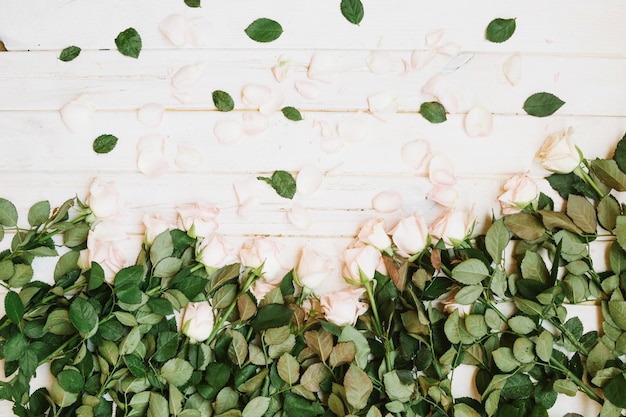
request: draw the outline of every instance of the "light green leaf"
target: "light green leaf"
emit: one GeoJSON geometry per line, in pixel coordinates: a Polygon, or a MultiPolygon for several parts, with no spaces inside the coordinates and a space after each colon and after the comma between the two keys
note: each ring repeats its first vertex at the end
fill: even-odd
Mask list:
{"type": "Polygon", "coordinates": [[[142,48],[142,42],[141,38],[139,34],[135,29],[131,27],[119,33],[115,40],[115,43],[119,52],[124,55],[134,58],[138,58],[142,48]]]}
{"type": "Polygon", "coordinates": [[[490,289],[494,294],[503,299],[507,297],[506,293],[507,287],[507,277],[505,272],[499,269],[496,269],[493,274],[490,284],[490,289]]]}
{"type": "Polygon", "coordinates": [[[484,288],[482,285],[469,285],[464,287],[463,287],[455,294],[454,299],[455,302],[460,304],[467,305],[474,303],[481,295],[484,288]]]}
{"type": "Polygon", "coordinates": [[[519,315],[512,317],[508,320],[509,327],[516,333],[521,334],[527,334],[536,329],[536,326],[533,320],[528,317],[519,315]]]}
{"type": "MultiPolygon", "coordinates": [[[[570,396],[575,396],[577,392],[577,385],[573,381],[565,379],[558,379],[553,382],[553,388],[557,393],[561,393],[570,396]]],[[[622,394],[623,397],[623,391],[622,394]]]]}
{"type": "Polygon", "coordinates": [[[242,417],[262,417],[268,409],[270,404],[270,398],[261,396],[254,398],[247,403],[242,412],[242,417]]]}
{"type": "Polygon", "coordinates": [[[609,301],[608,305],[611,318],[615,323],[621,330],[626,330],[626,301],[609,301]]]}
{"type": "Polygon", "coordinates": [[[183,260],[175,257],[166,257],[158,262],[155,267],[153,273],[154,277],[165,278],[170,278],[177,274],[181,269],[183,265],[183,260]]]}
{"type": "Polygon", "coordinates": [[[154,392],[150,392],[150,396],[147,413],[147,417],[169,417],[169,410],[168,403],[167,399],[160,394],[154,392]]]}
{"type": "Polygon", "coordinates": [[[50,214],[50,205],[49,201],[41,201],[36,203],[29,209],[28,216],[28,223],[34,227],[42,225],[48,218],[50,214]]]}
{"type": "Polygon", "coordinates": [[[448,317],[444,325],[444,331],[446,336],[451,343],[454,344],[460,343],[461,339],[460,328],[460,318],[458,310],[454,310],[448,317]]]}
{"type": "Polygon", "coordinates": [[[575,194],[571,194],[568,199],[566,210],[567,214],[573,221],[584,233],[595,234],[597,228],[596,211],[593,205],[585,197],[575,194]]]}
{"type": "Polygon", "coordinates": [[[538,117],[543,117],[551,115],[557,111],[565,102],[553,94],[545,92],[539,92],[528,97],[524,103],[523,107],[526,112],[530,115],[538,117]]]}
{"type": "Polygon", "coordinates": [[[128,355],[133,353],[139,344],[141,340],[141,335],[140,326],[135,326],[130,331],[124,338],[120,344],[119,349],[119,355],[128,355]]]}
{"type": "Polygon", "coordinates": [[[507,40],[512,36],[515,31],[516,27],[516,19],[510,19],[496,18],[489,23],[486,29],[485,35],[487,40],[496,43],[501,43],[507,40]]]}
{"type": "Polygon", "coordinates": [[[371,351],[369,344],[365,336],[352,326],[347,325],[343,328],[337,342],[352,342],[356,348],[356,352],[354,361],[361,369],[365,369],[368,363],[368,358],[371,351]]]}
{"type": "Polygon", "coordinates": [[[513,354],[516,359],[520,362],[524,364],[530,363],[535,360],[535,351],[534,347],[535,345],[530,339],[523,337],[518,337],[515,341],[513,345],[513,354]]]}
{"type": "Polygon", "coordinates": [[[529,241],[533,241],[543,236],[545,229],[538,219],[533,215],[526,213],[517,213],[515,214],[504,216],[504,221],[506,225],[511,231],[515,235],[520,238],[529,241]]]}
{"type": "Polygon", "coordinates": [[[520,362],[514,357],[512,349],[508,347],[501,347],[493,351],[493,359],[496,365],[501,371],[506,372],[511,372],[520,366],[520,362]]]}
{"type": "Polygon", "coordinates": [[[616,224],[616,219],[619,214],[621,209],[620,205],[615,197],[609,194],[608,194],[598,203],[597,210],[597,215],[598,221],[602,227],[606,230],[611,231],[615,228],[616,224]]]}
{"type": "Polygon", "coordinates": [[[18,218],[18,214],[15,205],[11,202],[3,198],[0,198],[0,225],[11,227],[16,226],[18,218]]]}
{"type": "Polygon", "coordinates": [[[420,112],[423,117],[427,120],[432,123],[441,123],[447,120],[445,107],[439,102],[434,101],[432,102],[425,102],[421,104],[420,108],[420,112]]]}
{"type": "Polygon", "coordinates": [[[518,297],[514,297],[513,301],[519,310],[526,314],[531,316],[536,315],[543,315],[543,309],[541,305],[533,301],[518,297]]]}
{"type": "Polygon", "coordinates": [[[186,360],[179,358],[174,358],[167,361],[161,368],[161,376],[169,383],[178,387],[183,385],[191,378],[193,371],[192,365],[186,360]]]}
{"type": "Polygon", "coordinates": [[[619,169],[615,160],[608,160],[596,159],[591,162],[591,169],[593,172],[600,180],[605,185],[618,191],[626,191],[626,173],[625,173],[619,169]]]}
{"type": "Polygon", "coordinates": [[[488,333],[489,329],[486,322],[484,315],[480,314],[470,314],[464,318],[465,326],[466,330],[475,338],[480,338],[484,336],[488,333]]]}
{"type": "Polygon", "coordinates": [[[453,406],[454,412],[454,416],[457,417],[479,417],[482,415],[468,405],[463,403],[458,403],[453,406]]]}
{"type": "Polygon", "coordinates": [[[541,360],[545,362],[549,362],[551,357],[554,344],[554,340],[552,335],[548,330],[543,330],[540,334],[537,340],[536,345],[536,351],[537,355],[541,360]]]}
{"type": "Polygon", "coordinates": [[[271,42],[279,38],[283,32],[281,25],[277,22],[271,19],[265,18],[259,18],[251,23],[245,30],[245,32],[249,38],[255,41],[264,43],[271,42]]]}
{"type": "Polygon", "coordinates": [[[48,332],[58,335],[69,335],[74,334],[76,330],[71,321],[69,315],[69,311],[64,309],[56,309],[49,314],[46,319],[46,323],[43,328],[48,332]]]}
{"type": "Polygon", "coordinates": [[[60,55],[59,58],[60,61],[67,62],[71,61],[78,57],[81,51],[81,48],[77,46],[68,46],[62,50],[60,55]]]}
{"type": "Polygon", "coordinates": [[[457,265],[451,272],[452,278],[463,284],[468,285],[477,284],[490,275],[487,267],[481,260],[474,258],[470,258],[457,265]]]}
{"type": "Polygon", "coordinates": [[[502,255],[511,238],[511,233],[505,225],[503,219],[497,219],[489,228],[485,237],[485,244],[487,251],[497,265],[502,262],[502,255]]]}
{"type": "Polygon", "coordinates": [[[21,321],[24,314],[24,306],[21,299],[17,293],[13,291],[9,291],[6,295],[4,300],[4,304],[6,315],[14,324],[19,324],[21,321]]]}
{"type": "Polygon", "coordinates": [[[364,16],[364,9],[361,0],[342,0],[340,6],[341,12],[344,17],[352,24],[359,25],[362,20],[364,16]]]}
{"type": "Polygon", "coordinates": [[[300,366],[297,360],[293,356],[288,353],[284,353],[279,359],[277,365],[277,369],[278,373],[282,380],[286,382],[290,387],[296,384],[299,378],[300,374],[300,366]]]}
{"type": "Polygon", "coordinates": [[[364,371],[352,363],[345,375],[343,384],[345,389],[346,399],[348,403],[357,410],[362,410],[367,404],[369,397],[373,390],[373,384],[369,376],[364,371]]]}
{"type": "Polygon", "coordinates": [[[224,91],[219,90],[215,90],[212,94],[212,99],[215,106],[219,111],[224,112],[228,112],[234,110],[234,101],[230,94],[224,91]]]}
{"type": "Polygon", "coordinates": [[[386,393],[390,400],[394,401],[407,402],[409,401],[414,393],[415,389],[415,383],[406,384],[401,381],[398,375],[398,370],[394,370],[383,375],[383,381],[386,393]]]}

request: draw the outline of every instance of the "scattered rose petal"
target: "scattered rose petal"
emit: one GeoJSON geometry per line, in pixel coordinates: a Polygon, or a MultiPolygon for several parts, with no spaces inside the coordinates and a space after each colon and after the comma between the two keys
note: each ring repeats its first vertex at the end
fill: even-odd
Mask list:
{"type": "Polygon", "coordinates": [[[175,72],[172,76],[171,82],[173,87],[177,89],[184,90],[189,89],[199,82],[204,75],[206,67],[206,64],[191,64],[182,67],[175,72]]]}
{"type": "Polygon", "coordinates": [[[305,230],[311,227],[311,218],[308,210],[303,206],[299,204],[294,204],[291,208],[287,213],[287,217],[290,223],[300,229],[305,230]]]}
{"type": "Polygon", "coordinates": [[[332,154],[340,152],[344,148],[345,144],[344,141],[339,138],[335,137],[329,137],[323,139],[320,143],[321,150],[328,154],[332,154]]]}
{"type": "Polygon", "coordinates": [[[454,188],[447,186],[437,185],[431,188],[427,194],[427,199],[434,201],[439,204],[446,207],[453,207],[458,197],[458,192],[454,188]]]}
{"type": "Polygon", "coordinates": [[[439,29],[429,33],[425,36],[425,42],[427,46],[433,46],[437,44],[442,38],[445,32],[443,29],[439,29]]]}
{"type": "Polygon", "coordinates": [[[275,78],[278,82],[282,82],[290,76],[291,70],[291,58],[285,55],[281,55],[278,60],[277,64],[271,68],[271,70],[275,78]]]}
{"type": "Polygon", "coordinates": [[[194,148],[188,146],[182,145],[178,145],[176,154],[175,163],[179,168],[186,169],[190,169],[195,168],[201,165],[203,161],[202,155],[194,148]]]}
{"type": "Polygon", "coordinates": [[[184,16],[177,14],[173,14],[166,17],[161,21],[159,25],[159,29],[164,36],[175,46],[180,47],[185,45],[187,41],[185,34],[186,28],[186,20],[184,16]]]}
{"type": "Polygon", "coordinates": [[[245,105],[259,109],[258,108],[270,100],[272,95],[271,89],[267,86],[255,84],[250,84],[243,87],[241,93],[242,101],[245,105]]]}
{"type": "Polygon", "coordinates": [[[390,93],[385,91],[368,96],[368,100],[367,98],[369,110],[374,116],[383,121],[388,121],[395,114],[398,107],[398,103],[397,98],[390,93]]]}
{"type": "Polygon", "coordinates": [[[434,154],[429,161],[429,180],[435,185],[454,186],[457,181],[454,170],[454,166],[450,158],[442,154],[434,154]]]}
{"type": "Polygon", "coordinates": [[[396,191],[384,191],[379,193],[373,198],[372,203],[372,207],[377,211],[383,213],[389,213],[397,210],[402,207],[402,198],[400,194],[396,191]]]}
{"type": "Polygon", "coordinates": [[[316,52],[312,56],[308,68],[307,75],[310,79],[317,80],[329,83],[335,82],[337,80],[340,69],[339,61],[335,56],[325,53],[316,52]]]}
{"type": "Polygon", "coordinates": [[[451,56],[458,56],[461,51],[461,46],[456,43],[450,42],[445,44],[438,47],[437,46],[436,52],[444,55],[451,56]]]}
{"type": "Polygon", "coordinates": [[[296,180],[297,190],[298,193],[304,196],[308,196],[312,194],[319,189],[323,180],[324,174],[319,168],[314,165],[309,165],[304,167],[298,172],[296,180]]]}
{"type": "Polygon", "coordinates": [[[252,175],[247,175],[233,183],[233,187],[238,201],[240,205],[252,198],[260,198],[260,197],[267,187],[264,187],[262,182],[258,180],[256,176],[252,175]]]}
{"type": "Polygon", "coordinates": [[[148,127],[155,127],[159,126],[162,120],[163,116],[165,112],[165,108],[163,105],[156,103],[149,103],[138,109],[137,114],[137,118],[139,122],[148,127]]]}
{"type": "Polygon", "coordinates": [[[397,60],[387,51],[374,51],[369,54],[366,60],[367,65],[370,71],[375,74],[379,75],[391,73],[397,71],[397,60]]]}
{"type": "Polygon", "coordinates": [[[340,121],[337,125],[337,132],[341,138],[349,142],[360,142],[367,138],[371,135],[371,127],[364,113],[358,112],[357,114],[347,119],[340,121]]]}
{"type": "Polygon", "coordinates": [[[89,126],[92,120],[94,111],[94,106],[90,99],[87,95],[82,95],[74,100],[69,102],[60,110],[61,118],[68,129],[73,132],[77,132],[82,130],[89,126]]]}
{"type": "Polygon", "coordinates": [[[240,217],[246,218],[253,214],[258,208],[260,206],[261,200],[259,197],[251,197],[246,200],[240,204],[237,212],[240,217]]]}
{"type": "Polygon", "coordinates": [[[458,106],[458,100],[455,93],[453,92],[448,79],[446,76],[440,74],[436,74],[427,81],[422,88],[422,92],[430,95],[437,99],[444,106],[448,112],[455,112],[458,106]]]}
{"type": "Polygon", "coordinates": [[[259,112],[265,115],[270,115],[280,110],[283,106],[284,99],[284,95],[280,92],[272,91],[269,100],[259,106],[259,112]]]}
{"type": "Polygon", "coordinates": [[[193,96],[191,93],[187,92],[175,91],[176,92],[172,92],[173,97],[177,99],[180,103],[185,104],[189,103],[193,100],[193,96]]]}
{"type": "Polygon", "coordinates": [[[474,54],[469,52],[465,52],[467,53],[455,54],[454,56],[446,65],[441,71],[441,74],[448,74],[456,71],[465,65],[473,59],[474,54]]]}
{"type": "Polygon", "coordinates": [[[335,130],[328,122],[324,121],[314,121],[314,126],[318,127],[320,131],[320,135],[325,138],[335,137],[335,130]]]}
{"type": "Polygon", "coordinates": [[[311,82],[307,81],[297,81],[294,85],[297,92],[303,97],[307,99],[314,99],[318,97],[320,93],[319,87],[315,84],[311,82]]]}
{"type": "Polygon", "coordinates": [[[436,55],[436,51],[433,49],[429,49],[425,50],[413,50],[411,57],[411,65],[413,69],[421,69],[434,59],[436,55]]]}
{"type": "Polygon", "coordinates": [[[420,169],[424,164],[426,160],[430,157],[431,151],[430,142],[421,139],[408,142],[403,145],[401,151],[402,158],[405,163],[409,166],[415,169],[420,169]]]}
{"type": "Polygon", "coordinates": [[[242,115],[243,129],[244,133],[248,135],[253,135],[258,134],[265,131],[269,128],[269,119],[262,114],[255,112],[247,112],[242,115]]]}
{"type": "Polygon", "coordinates": [[[480,137],[489,136],[493,130],[493,115],[488,110],[483,107],[478,106],[470,110],[465,117],[464,125],[466,133],[471,137],[480,137]]]}
{"type": "Polygon", "coordinates": [[[233,143],[237,141],[244,135],[244,131],[243,122],[235,120],[222,120],[215,123],[213,131],[217,139],[221,143],[228,144],[233,143]]]}
{"type": "Polygon", "coordinates": [[[211,25],[209,21],[202,17],[197,17],[186,20],[185,34],[186,40],[192,45],[201,47],[206,46],[211,38],[211,25]]]}
{"type": "Polygon", "coordinates": [[[518,54],[514,54],[505,60],[502,66],[502,70],[508,82],[512,85],[516,85],[520,82],[521,78],[521,73],[522,69],[521,64],[521,56],[518,54]]]}
{"type": "Polygon", "coordinates": [[[145,175],[151,177],[156,177],[164,174],[170,169],[166,159],[165,150],[165,139],[163,136],[155,134],[151,134],[141,137],[137,144],[138,157],[137,164],[138,169],[145,175]]]}

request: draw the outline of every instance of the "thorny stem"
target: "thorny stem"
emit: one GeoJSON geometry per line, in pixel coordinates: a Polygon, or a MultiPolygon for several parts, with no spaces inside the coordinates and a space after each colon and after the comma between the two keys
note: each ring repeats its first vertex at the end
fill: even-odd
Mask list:
{"type": "Polygon", "coordinates": [[[580,389],[586,393],[588,397],[592,399],[602,405],[604,401],[601,397],[579,378],[575,375],[554,357],[550,357],[550,365],[554,368],[566,374],[568,378],[572,380],[580,389]]]}
{"type": "MultiPolygon", "coordinates": [[[[588,185],[592,187],[592,188],[601,199],[606,195],[600,190],[595,182],[588,173],[579,166],[572,171],[585,181],[588,185]]],[[[584,164],[589,170],[589,165],[587,160],[583,159],[584,164]]]]}
{"type": "Polygon", "coordinates": [[[583,345],[580,342],[571,332],[558,321],[553,319],[552,317],[547,320],[558,329],[561,333],[564,336],[574,345],[579,352],[585,356],[589,355],[588,349],[583,345]]]}
{"type": "Polygon", "coordinates": [[[385,347],[385,361],[386,369],[389,370],[393,369],[392,364],[390,353],[391,348],[389,339],[387,333],[383,331],[378,310],[375,301],[373,290],[373,281],[363,282],[368,297],[374,318],[375,322],[376,331],[379,337],[383,339],[385,347]]]}

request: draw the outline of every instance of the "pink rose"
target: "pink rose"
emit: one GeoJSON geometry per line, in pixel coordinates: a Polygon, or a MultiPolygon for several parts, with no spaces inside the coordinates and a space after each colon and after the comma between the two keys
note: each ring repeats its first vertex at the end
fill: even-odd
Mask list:
{"type": "Polygon", "coordinates": [[[354,325],[360,315],[366,312],[368,308],[368,304],[361,302],[360,298],[366,290],[363,288],[348,288],[342,290],[327,294],[320,297],[320,306],[325,319],[328,321],[340,326],[347,325],[354,325]]]}
{"type": "Polygon", "coordinates": [[[507,180],[503,187],[504,191],[498,198],[503,214],[513,214],[518,212],[536,200],[539,194],[539,189],[536,183],[526,174],[517,174],[507,180]]]}
{"type": "Polygon", "coordinates": [[[89,231],[87,242],[87,248],[81,252],[80,266],[85,269],[91,268],[91,263],[96,262],[104,269],[106,281],[112,281],[116,273],[123,268],[129,266],[133,263],[125,256],[125,252],[121,246],[123,242],[127,241],[128,237],[119,223],[112,221],[104,221],[97,224],[94,229],[89,231]]]}
{"type": "Polygon", "coordinates": [[[536,158],[540,161],[544,168],[552,172],[565,174],[573,171],[581,164],[581,156],[571,137],[573,130],[571,127],[564,131],[556,132],[547,137],[539,150],[536,154],[536,158]]]}
{"type": "Polygon", "coordinates": [[[440,185],[436,185],[429,190],[426,196],[426,198],[435,202],[445,207],[452,207],[455,203],[458,198],[458,193],[453,187],[449,186],[440,185]]]}
{"type": "Polygon", "coordinates": [[[398,223],[392,230],[392,239],[397,249],[399,254],[407,258],[419,253],[425,249],[429,245],[430,241],[428,227],[424,219],[416,212],[411,216],[401,219],[398,223]]]}
{"type": "Polygon", "coordinates": [[[284,265],[287,265],[282,258],[280,246],[268,238],[258,237],[249,242],[244,243],[239,253],[239,257],[243,265],[249,268],[256,269],[262,266],[261,276],[268,283],[275,285],[279,284],[290,269],[284,265]]]}
{"type": "Polygon", "coordinates": [[[177,208],[178,214],[178,224],[181,229],[187,231],[192,238],[199,237],[204,237],[208,236],[217,230],[218,225],[215,219],[219,213],[219,209],[212,205],[204,203],[196,203],[196,204],[189,206],[177,208]]]}
{"type": "Polygon", "coordinates": [[[121,197],[115,188],[115,182],[109,182],[105,183],[95,178],[89,189],[89,194],[86,199],[86,204],[91,210],[94,216],[99,220],[112,220],[118,218],[125,213],[128,205],[121,197]]]}
{"type": "Polygon", "coordinates": [[[442,239],[447,247],[454,247],[459,245],[467,238],[471,235],[476,220],[473,213],[450,208],[441,213],[434,221],[430,229],[430,234],[438,240],[442,239]]]}
{"type": "Polygon", "coordinates": [[[357,238],[362,242],[373,246],[382,251],[387,250],[391,245],[391,241],[385,229],[384,219],[380,218],[373,218],[365,221],[358,232],[357,238]]]}
{"type": "Polygon", "coordinates": [[[144,214],[143,219],[143,223],[145,227],[145,231],[144,242],[148,245],[152,244],[157,236],[164,232],[175,229],[177,226],[173,219],[169,219],[158,214],[144,214]]]}
{"type": "Polygon", "coordinates": [[[382,256],[379,250],[372,246],[368,245],[365,245],[361,247],[347,248],[342,255],[342,260],[344,261],[343,274],[347,281],[353,283],[362,283],[362,280],[373,280],[377,268],[382,262],[382,256]]]}
{"type": "Polygon", "coordinates": [[[213,234],[208,237],[205,237],[197,248],[196,260],[204,265],[207,273],[211,273],[220,268],[237,262],[236,252],[234,246],[221,235],[217,234],[213,234]]]}
{"type": "Polygon", "coordinates": [[[189,337],[191,343],[200,343],[208,339],[213,330],[214,324],[214,316],[213,309],[210,303],[206,301],[202,302],[189,302],[185,308],[182,320],[182,333],[189,337]]]}
{"type": "Polygon", "coordinates": [[[342,276],[340,265],[335,265],[337,258],[335,257],[331,258],[312,249],[305,246],[302,250],[295,274],[298,284],[314,293],[315,295],[320,296],[327,293],[345,288],[349,285],[342,276]]]}
{"type": "Polygon", "coordinates": [[[254,282],[253,286],[250,288],[250,292],[253,294],[257,301],[259,304],[267,294],[278,287],[278,284],[273,284],[269,283],[262,278],[261,278],[254,282]]]}

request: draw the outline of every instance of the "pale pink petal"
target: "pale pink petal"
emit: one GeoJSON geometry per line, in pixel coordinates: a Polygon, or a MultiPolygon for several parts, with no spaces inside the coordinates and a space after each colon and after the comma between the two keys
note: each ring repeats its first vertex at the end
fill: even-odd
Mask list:
{"type": "Polygon", "coordinates": [[[265,131],[269,128],[269,119],[262,114],[255,112],[247,112],[242,115],[243,131],[248,135],[253,135],[261,133],[265,131]]]}
{"type": "Polygon", "coordinates": [[[434,201],[439,204],[446,207],[453,207],[458,197],[458,192],[453,188],[448,186],[436,185],[427,193],[427,199],[434,201]]]}
{"type": "Polygon", "coordinates": [[[235,120],[222,120],[216,122],[213,131],[217,139],[220,143],[229,144],[234,143],[240,139],[244,134],[243,122],[235,120]]]}
{"type": "Polygon", "coordinates": [[[340,152],[344,148],[345,144],[343,140],[339,138],[335,137],[329,137],[321,140],[320,145],[321,150],[328,154],[332,154],[340,152]]]}
{"type": "Polygon", "coordinates": [[[310,79],[317,80],[329,83],[335,82],[337,80],[340,69],[339,60],[334,56],[326,53],[318,52],[312,55],[308,68],[307,75],[310,79]]]}
{"type": "Polygon", "coordinates": [[[246,218],[252,215],[258,208],[260,206],[261,200],[259,197],[251,197],[244,201],[239,206],[237,213],[240,217],[246,218]]]}
{"type": "Polygon", "coordinates": [[[176,154],[175,163],[179,168],[186,169],[190,169],[195,168],[201,165],[203,161],[202,155],[194,148],[188,146],[182,145],[178,145],[176,154]]]}
{"type": "Polygon", "coordinates": [[[244,104],[251,107],[258,108],[270,100],[272,93],[270,88],[266,86],[262,85],[254,84],[248,84],[242,88],[241,97],[244,104]]]}
{"type": "Polygon", "coordinates": [[[138,109],[137,114],[137,118],[139,122],[148,127],[155,127],[159,126],[162,120],[163,116],[165,112],[165,107],[158,103],[148,103],[138,109]]]}
{"type": "Polygon", "coordinates": [[[432,96],[438,100],[449,112],[454,112],[458,106],[458,100],[453,90],[447,77],[440,74],[436,74],[427,81],[422,88],[422,92],[432,96]]]}
{"type": "Polygon", "coordinates": [[[320,134],[323,138],[326,138],[335,137],[336,131],[337,130],[328,123],[329,122],[316,120],[314,123],[315,127],[319,128],[320,134]]]}
{"type": "Polygon", "coordinates": [[[177,89],[184,90],[190,89],[200,81],[204,75],[206,68],[206,64],[192,64],[184,66],[177,70],[172,76],[171,82],[173,87],[177,89]]]}
{"type": "Polygon", "coordinates": [[[430,142],[421,139],[408,142],[403,145],[401,150],[401,154],[404,162],[411,167],[415,169],[420,169],[424,164],[426,160],[430,157],[431,151],[430,142]]]}
{"type": "Polygon", "coordinates": [[[461,46],[456,43],[450,42],[440,46],[436,49],[437,53],[440,53],[444,55],[451,56],[457,56],[461,51],[461,46]]]}
{"type": "Polygon", "coordinates": [[[372,120],[360,111],[353,116],[337,123],[337,132],[341,138],[349,142],[360,142],[370,137],[372,130],[369,121],[372,120]]]}
{"type": "Polygon", "coordinates": [[[398,61],[387,51],[374,51],[369,54],[366,60],[367,65],[370,71],[374,74],[380,75],[385,74],[396,72],[398,68],[398,61]]]}
{"type": "Polygon", "coordinates": [[[307,81],[297,81],[294,85],[297,92],[303,97],[307,99],[314,99],[318,97],[320,93],[320,88],[315,84],[311,82],[307,81]]]}
{"type": "Polygon", "coordinates": [[[411,65],[413,69],[421,69],[434,59],[436,55],[436,50],[431,48],[426,50],[413,50],[411,57],[411,65]]]}
{"type": "Polygon", "coordinates": [[[137,163],[138,169],[144,174],[150,177],[154,177],[162,175],[168,171],[169,167],[163,153],[163,149],[158,146],[145,146],[139,153],[137,163]]]}
{"type": "Polygon", "coordinates": [[[520,82],[522,69],[521,56],[518,54],[514,54],[507,58],[504,62],[502,66],[502,70],[508,82],[512,85],[516,85],[520,82]]]}
{"type": "Polygon", "coordinates": [[[209,42],[211,38],[211,34],[212,28],[210,22],[203,17],[194,17],[196,18],[191,18],[186,21],[185,34],[186,40],[192,45],[201,47],[206,46],[209,42]]]}
{"type": "Polygon", "coordinates": [[[192,102],[193,98],[193,94],[192,94],[188,92],[178,91],[174,91],[173,93],[172,91],[172,96],[177,99],[180,103],[185,104],[192,102]]]}
{"type": "Polygon", "coordinates": [[[138,153],[143,151],[145,148],[154,147],[158,147],[163,150],[165,142],[165,137],[162,135],[153,133],[146,135],[142,136],[137,142],[136,147],[138,153]]]}
{"type": "Polygon", "coordinates": [[[274,77],[278,82],[282,82],[288,78],[291,72],[291,59],[287,56],[281,55],[278,60],[277,64],[271,68],[272,73],[274,77]]]}
{"type": "Polygon", "coordinates": [[[177,14],[171,14],[160,21],[159,25],[159,29],[162,34],[175,46],[180,47],[185,45],[187,41],[185,34],[186,28],[186,20],[184,16],[177,14]]]}
{"type": "Polygon", "coordinates": [[[81,95],[76,99],[69,102],[60,110],[61,118],[68,129],[73,132],[78,132],[83,130],[91,124],[94,112],[94,106],[90,99],[87,95],[81,95]]]}
{"type": "Polygon", "coordinates": [[[439,29],[429,33],[425,36],[425,42],[427,46],[433,46],[440,42],[445,32],[445,30],[441,29],[439,29]]]}
{"type": "Polygon", "coordinates": [[[284,96],[281,92],[273,91],[272,90],[269,100],[259,106],[259,112],[265,115],[270,115],[275,113],[280,110],[283,106],[284,96]]]}
{"type": "Polygon", "coordinates": [[[299,229],[305,230],[311,227],[311,218],[308,210],[303,206],[299,204],[294,204],[291,208],[287,213],[287,217],[290,223],[299,229]]]}
{"type": "Polygon", "coordinates": [[[397,98],[387,91],[383,91],[369,96],[367,100],[368,100],[368,104],[369,110],[374,116],[383,121],[388,121],[396,112],[398,107],[398,103],[397,98]]]}
{"type": "Polygon", "coordinates": [[[402,207],[403,201],[401,195],[396,191],[390,190],[392,191],[384,191],[379,193],[375,196],[372,201],[372,207],[377,211],[383,213],[389,213],[397,210],[402,207]]]}
{"type": "Polygon", "coordinates": [[[434,154],[429,161],[429,180],[435,185],[440,185],[451,186],[456,184],[457,180],[454,171],[454,166],[450,158],[442,154],[434,154]]]}
{"type": "Polygon", "coordinates": [[[266,189],[261,181],[259,181],[255,175],[247,175],[234,182],[233,187],[238,201],[240,205],[246,201],[253,198],[259,198],[266,189]]]}
{"type": "Polygon", "coordinates": [[[312,194],[319,189],[323,180],[324,174],[317,166],[313,165],[309,165],[304,167],[298,172],[296,180],[297,189],[298,193],[304,196],[308,196],[312,194]]]}
{"type": "Polygon", "coordinates": [[[493,130],[493,115],[483,107],[478,106],[470,110],[467,114],[464,121],[465,132],[471,137],[480,137],[489,136],[493,130]]]}

